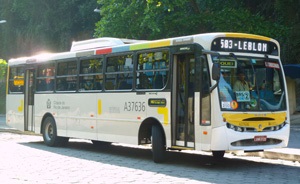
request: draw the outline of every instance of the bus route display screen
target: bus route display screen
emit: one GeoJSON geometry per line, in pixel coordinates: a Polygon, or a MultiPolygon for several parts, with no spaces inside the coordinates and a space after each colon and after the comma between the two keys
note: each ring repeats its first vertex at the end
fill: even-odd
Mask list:
{"type": "Polygon", "coordinates": [[[213,40],[211,48],[212,51],[216,51],[235,52],[246,52],[262,54],[278,55],[278,49],[276,44],[272,42],[261,40],[242,38],[236,38],[220,37],[222,38],[217,38],[213,40]]]}

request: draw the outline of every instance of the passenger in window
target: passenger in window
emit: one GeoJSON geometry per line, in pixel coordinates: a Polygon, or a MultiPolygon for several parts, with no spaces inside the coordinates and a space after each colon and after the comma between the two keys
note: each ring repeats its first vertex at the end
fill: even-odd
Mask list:
{"type": "Polygon", "coordinates": [[[251,95],[250,90],[252,90],[253,85],[252,87],[249,81],[248,83],[245,79],[245,75],[241,70],[238,74],[238,80],[235,82],[234,87],[233,89],[236,94],[236,98],[238,103],[240,104],[239,109],[250,109],[251,107],[251,95]],[[237,92],[241,92],[242,94],[237,93],[237,92]]]}
{"type": "Polygon", "coordinates": [[[46,91],[53,91],[54,87],[54,83],[53,79],[50,79],[48,78],[44,81],[46,82],[45,87],[46,85],[46,91]]]}
{"type": "Polygon", "coordinates": [[[239,91],[249,91],[250,89],[250,85],[245,79],[245,74],[243,72],[239,72],[238,75],[238,79],[235,83],[233,88],[234,92],[239,91]]]}
{"type": "MultiPolygon", "coordinates": [[[[151,88],[150,81],[148,77],[144,72],[140,72],[139,75],[139,83],[138,88],[141,89],[147,89],[151,88]]],[[[140,65],[139,68],[139,70],[143,70],[143,65],[140,65]]]]}
{"type": "Polygon", "coordinates": [[[219,85],[220,95],[221,101],[227,101],[231,102],[233,99],[232,100],[233,95],[233,91],[231,86],[226,80],[226,79],[228,76],[228,72],[229,72],[231,71],[222,70],[221,73],[222,74],[219,81],[219,85]]]}
{"type": "Polygon", "coordinates": [[[84,84],[84,89],[87,90],[93,90],[94,85],[93,84],[92,82],[88,80],[88,82],[87,80],[84,84]]]}
{"type": "Polygon", "coordinates": [[[67,82],[66,84],[66,79],[64,78],[62,79],[57,80],[57,90],[60,91],[64,91],[66,88],[67,82]]]}

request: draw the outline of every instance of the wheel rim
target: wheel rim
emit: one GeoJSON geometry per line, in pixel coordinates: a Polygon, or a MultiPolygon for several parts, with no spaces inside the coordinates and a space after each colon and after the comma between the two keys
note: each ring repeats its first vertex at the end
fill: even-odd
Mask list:
{"type": "Polygon", "coordinates": [[[53,125],[52,127],[51,123],[47,123],[47,124],[45,128],[45,136],[46,140],[51,141],[51,140],[53,136],[54,130],[53,129],[53,125]]]}

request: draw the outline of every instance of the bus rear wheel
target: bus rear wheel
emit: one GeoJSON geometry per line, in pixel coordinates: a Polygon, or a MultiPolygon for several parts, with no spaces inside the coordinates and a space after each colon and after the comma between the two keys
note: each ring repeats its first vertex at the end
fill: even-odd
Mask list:
{"type": "Polygon", "coordinates": [[[165,161],[166,157],[166,148],[163,133],[161,129],[158,125],[153,125],[152,128],[152,147],[153,161],[156,163],[161,163],[165,161]]]}
{"type": "Polygon", "coordinates": [[[55,120],[51,117],[46,117],[43,124],[42,130],[44,143],[48,146],[54,147],[55,146],[62,146],[68,143],[69,138],[65,137],[61,137],[57,136],[57,130],[55,120]]]}

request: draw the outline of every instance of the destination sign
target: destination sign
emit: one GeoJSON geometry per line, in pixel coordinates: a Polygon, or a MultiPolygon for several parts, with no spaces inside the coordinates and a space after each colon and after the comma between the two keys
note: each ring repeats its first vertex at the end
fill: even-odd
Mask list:
{"type": "Polygon", "coordinates": [[[216,51],[235,52],[247,52],[265,54],[278,55],[278,49],[275,43],[261,40],[250,39],[240,38],[229,38],[225,37],[227,38],[216,38],[212,43],[211,50],[216,51]]]}

